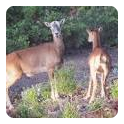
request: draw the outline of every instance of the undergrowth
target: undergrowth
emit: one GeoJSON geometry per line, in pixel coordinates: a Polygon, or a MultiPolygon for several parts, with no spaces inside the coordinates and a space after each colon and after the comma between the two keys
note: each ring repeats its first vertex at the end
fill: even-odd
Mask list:
{"type": "Polygon", "coordinates": [[[80,117],[78,112],[77,107],[74,103],[67,102],[64,109],[62,113],[62,118],[79,118],[80,117]]]}
{"type": "Polygon", "coordinates": [[[110,94],[113,99],[117,100],[118,98],[118,80],[114,80],[112,83],[112,84],[110,88],[110,94]]]}
{"type": "MultiPolygon", "coordinates": [[[[70,118],[78,118],[80,117],[79,113],[80,108],[78,108],[78,105],[80,101],[78,102],[73,101],[73,96],[76,89],[77,94],[74,95],[76,95],[75,98],[78,97],[78,93],[79,91],[77,88],[76,82],[74,78],[74,68],[69,68],[71,67],[67,68],[63,68],[55,72],[55,79],[57,80],[54,80],[57,85],[57,88],[59,95],[62,94],[68,97],[64,98],[68,100],[64,102],[64,104],[59,102],[62,100],[53,102],[51,98],[50,99],[51,93],[50,83],[41,83],[31,87],[32,88],[25,89],[22,93],[22,99],[18,101],[16,102],[18,102],[16,106],[16,117],[21,118],[47,118],[51,117],[70,118]],[[57,116],[56,114],[57,111],[60,113],[57,116]],[[71,102],[69,99],[67,98],[71,98],[71,102]],[[61,109],[61,112],[59,112],[60,111],[61,109]]],[[[104,110],[104,117],[112,117],[113,114],[112,113],[111,108],[106,107],[105,111],[104,108],[106,103],[107,102],[100,98],[96,98],[91,104],[88,104],[84,107],[86,107],[86,113],[88,112],[90,113],[95,112],[100,110],[104,110]]],[[[114,80],[111,84],[110,89],[110,93],[111,97],[113,100],[117,100],[118,98],[118,80],[114,80]]]]}
{"type": "Polygon", "coordinates": [[[76,88],[76,82],[74,78],[74,68],[70,67],[68,68],[64,68],[59,70],[55,72],[55,78],[57,82],[57,87],[58,93],[63,94],[69,95],[73,94],[73,93],[76,88]]]}

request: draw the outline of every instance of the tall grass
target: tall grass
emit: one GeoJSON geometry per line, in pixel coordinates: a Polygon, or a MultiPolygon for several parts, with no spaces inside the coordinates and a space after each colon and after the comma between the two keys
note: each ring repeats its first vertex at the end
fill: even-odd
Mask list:
{"type": "Polygon", "coordinates": [[[63,68],[55,72],[55,77],[57,84],[57,89],[60,94],[72,95],[71,94],[73,93],[76,88],[76,82],[74,78],[74,68],[70,67],[66,68],[63,68]]]}

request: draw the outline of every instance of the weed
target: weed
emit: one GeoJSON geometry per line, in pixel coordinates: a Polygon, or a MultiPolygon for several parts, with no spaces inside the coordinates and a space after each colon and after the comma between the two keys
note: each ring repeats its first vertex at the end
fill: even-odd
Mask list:
{"type": "Polygon", "coordinates": [[[77,108],[75,104],[73,103],[67,102],[64,109],[62,113],[62,118],[79,118],[79,116],[77,108]]]}
{"type": "Polygon", "coordinates": [[[47,99],[50,99],[51,89],[49,84],[45,85],[47,84],[44,85],[40,84],[36,87],[38,100],[39,102],[47,99]]]}
{"type": "Polygon", "coordinates": [[[117,100],[118,98],[118,80],[114,80],[113,83],[110,88],[110,94],[113,99],[117,100]]]}
{"type": "Polygon", "coordinates": [[[55,72],[55,76],[57,84],[57,87],[58,93],[63,94],[69,95],[73,93],[76,88],[76,82],[74,78],[74,69],[72,68],[63,68],[55,72]]]}
{"type": "Polygon", "coordinates": [[[17,113],[17,117],[28,118],[28,117],[32,118],[36,117],[34,118],[39,118],[43,116],[44,116],[43,109],[44,109],[41,103],[39,102],[38,97],[38,93],[36,89],[36,87],[31,87],[33,88],[30,88],[26,90],[22,93],[22,98],[21,103],[20,101],[16,109],[17,113]]]}
{"type": "Polygon", "coordinates": [[[98,110],[102,108],[104,103],[102,99],[98,99],[94,100],[91,104],[88,105],[88,109],[89,111],[93,111],[98,110]]]}

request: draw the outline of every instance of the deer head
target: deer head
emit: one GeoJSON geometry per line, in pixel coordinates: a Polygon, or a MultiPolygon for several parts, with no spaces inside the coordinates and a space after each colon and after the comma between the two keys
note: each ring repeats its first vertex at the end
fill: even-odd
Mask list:
{"type": "Polygon", "coordinates": [[[96,35],[102,31],[104,29],[102,27],[98,27],[100,28],[88,29],[86,30],[89,36],[88,37],[88,42],[93,42],[95,39],[96,35]]]}
{"type": "Polygon", "coordinates": [[[53,37],[57,37],[57,38],[61,36],[61,27],[63,23],[64,25],[65,19],[61,19],[60,21],[54,21],[50,23],[48,22],[44,22],[45,25],[51,29],[53,36],[53,37]]]}

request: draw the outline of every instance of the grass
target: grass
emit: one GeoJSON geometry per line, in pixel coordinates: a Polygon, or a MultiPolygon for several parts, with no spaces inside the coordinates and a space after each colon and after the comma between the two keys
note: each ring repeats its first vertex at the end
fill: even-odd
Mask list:
{"type": "Polygon", "coordinates": [[[67,102],[64,109],[62,113],[62,118],[79,118],[80,117],[76,106],[74,103],[67,102]]]}
{"type": "Polygon", "coordinates": [[[40,118],[44,116],[43,109],[43,108],[40,104],[32,102],[34,103],[32,104],[30,104],[24,101],[23,101],[18,105],[17,110],[17,117],[26,118],[40,118]]]}
{"type": "Polygon", "coordinates": [[[51,84],[47,83],[44,85],[40,84],[36,87],[37,91],[37,96],[39,101],[41,101],[45,100],[50,99],[51,91],[50,85],[51,84]]]}
{"type": "Polygon", "coordinates": [[[101,109],[103,107],[104,101],[102,99],[98,98],[96,99],[92,102],[92,103],[88,105],[88,110],[91,111],[95,111],[101,109]]]}
{"type": "Polygon", "coordinates": [[[55,72],[55,76],[57,83],[57,87],[58,93],[63,94],[69,95],[73,94],[73,93],[76,88],[76,82],[74,78],[74,69],[71,67],[67,68],[63,68],[55,72]]]}
{"type": "Polygon", "coordinates": [[[113,81],[111,86],[110,89],[110,94],[113,99],[117,100],[118,98],[118,80],[117,79],[113,81]]]}
{"type": "Polygon", "coordinates": [[[43,116],[43,109],[42,104],[39,103],[38,97],[38,93],[36,89],[36,87],[31,87],[33,88],[28,89],[22,93],[22,99],[20,103],[19,101],[19,103],[16,109],[17,109],[17,117],[27,118],[31,117],[29,118],[39,118],[43,116]]]}
{"type": "MultiPolygon", "coordinates": [[[[52,117],[71,118],[78,118],[80,117],[79,113],[80,113],[77,108],[79,101],[65,101],[62,105],[61,113],[58,115],[54,116],[53,114],[56,114],[57,110],[59,113],[60,107],[58,102],[53,102],[51,98],[50,99],[51,91],[50,85],[47,81],[47,83],[41,83],[30,88],[26,89],[22,92],[22,98],[18,103],[16,109],[16,117],[21,118],[37,118],[52,117]]],[[[75,91],[77,87],[76,80],[75,82],[74,75],[74,68],[70,67],[69,68],[65,67],[67,68],[63,68],[55,72],[55,77],[57,85],[57,89],[59,94],[61,94],[72,97],[72,95],[75,91]]],[[[87,104],[86,107],[86,113],[90,111],[92,115],[92,112],[99,110],[104,109],[104,105],[107,104],[102,100],[104,99],[96,98],[91,104],[87,104]]],[[[112,100],[114,100],[118,99],[118,80],[114,80],[112,83],[112,85],[110,87],[110,94],[112,98],[112,100]]],[[[107,117],[111,117],[112,115],[111,109],[109,108],[105,108],[108,109],[104,111],[104,116],[107,117]]],[[[69,98],[71,97],[66,97],[69,98]]]]}
{"type": "MultiPolygon", "coordinates": [[[[52,101],[50,98],[51,93],[50,84],[48,83],[44,85],[43,83],[37,85],[35,86],[30,87],[32,88],[26,89],[26,90],[22,92],[22,98],[20,102],[18,104],[16,108],[17,113],[16,117],[26,118],[30,117],[31,118],[36,118],[49,117],[49,115],[47,115],[48,110],[57,106],[57,104],[53,102],[52,101]]],[[[76,83],[74,79],[74,70],[71,68],[67,69],[63,68],[55,72],[55,76],[56,80],[54,80],[57,84],[57,89],[59,94],[70,95],[73,93],[76,88],[76,83]]],[[[68,104],[67,106],[69,107],[67,110],[67,107],[64,111],[64,116],[62,117],[77,117],[76,113],[73,111],[75,111],[75,109],[73,105],[68,104]],[[72,110],[73,112],[71,112],[72,110]]]]}

